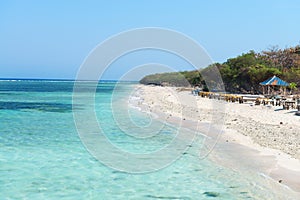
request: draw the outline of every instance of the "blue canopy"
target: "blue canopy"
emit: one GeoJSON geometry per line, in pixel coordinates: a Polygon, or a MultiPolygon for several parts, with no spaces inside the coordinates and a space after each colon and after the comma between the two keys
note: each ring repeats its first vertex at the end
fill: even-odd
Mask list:
{"type": "Polygon", "coordinates": [[[281,86],[289,86],[289,83],[286,82],[279,78],[274,75],[273,77],[266,80],[260,83],[260,85],[266,85],[281,86]]]}

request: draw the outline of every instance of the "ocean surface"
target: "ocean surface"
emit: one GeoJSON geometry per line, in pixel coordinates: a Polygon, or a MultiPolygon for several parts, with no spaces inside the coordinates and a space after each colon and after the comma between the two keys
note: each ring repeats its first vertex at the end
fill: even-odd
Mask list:
{"type": "MultiPolygon", "coordinates": [[[[222,199],[226,200],[243,199],[294,199],[284,187],[275,189],[268,179],[260,174],[251,172],[234,170],[224,167],[208,158],[202,160],[198,157],[203,139],[200,135],[182,155],[166,166],[151,172],[138,174],[121,171],[117,167],[112,168],[92,156],[81,140],[76,128],[74,113],[89,111],[91,105],[81,104],[72,105],[73,87],[74,81],[42,80],[0,80],[0,199],[70,199],[74,200],[93,199],[222,199]]],[[[95,105],[93,109],[98,121],[107,139],[120,150],[132,153],[138,153],[149,154],[163,148],[173,140],[176,135],[177,128],[154,119],[127,104],[130,94],[136,83],[122,83],[116,88],[116,82],[100,82],[95,92],[95,105]],[[151,122],[157,127],[162,126],[155,135],[146,135],[137,136],[143,132],[135,128],[146,126],[151,122]],[[133,123],[129,123],[122,115],[129,114],[133,123]],[[111,105],[117,105],[114,109],[111,105]]],[[[89,94],[89,82],[82,82],[82,98],[89,94]]],[[[110,158],[111,152],[103,150],[102,154],[110,158]]],[[[125,163],[129,166],[143,164],[139,163],[125,163]]],[[[87,129],[90,119],[86,119],[87,129]]],[[[119,167],[124,169],[124,165],[119,167]]],[[[101,151],[101,143],[99,147],[101,151]]]]}

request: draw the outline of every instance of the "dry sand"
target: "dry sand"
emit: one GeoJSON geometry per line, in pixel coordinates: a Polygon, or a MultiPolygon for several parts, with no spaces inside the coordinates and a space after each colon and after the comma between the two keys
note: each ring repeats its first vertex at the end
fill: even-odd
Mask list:
{"type": "MultiPolygon", "coordinates": [[[[271,177],[275,180],[284,184],[296,191],[300,193],[300,116],[295,115],[296,110],[283,110],[282,107],[268,106],[256,106],[250,103],[238,104],[240,103],[229,103],[222,101],[209,99],[191,95],[191,90],[182,91],[180,88],[168,87],[160,87],[139,85],[136,89],[134,93],[138,100],[136,103],[142,110],[162,116],[161,119],[177,125],[180,124],[189,128],[195,129],[207,135],[218,132],[218,133],[211,137],[218,139],[218,143],[214,149],[216,152],[220,151],[230,156],[233,161],[225,163],[229,166],[233,166],[236,161],[252,167],[271,177]],[[214,128],[212,132],[212,124],[214,128]]],[[[209,155],[215,159],[221,159],[213,154],[209,155]]]]}

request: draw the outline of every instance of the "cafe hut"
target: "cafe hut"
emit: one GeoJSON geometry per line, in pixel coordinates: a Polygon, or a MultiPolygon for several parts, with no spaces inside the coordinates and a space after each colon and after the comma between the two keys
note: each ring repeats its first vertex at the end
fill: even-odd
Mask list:
{"type": "Polygon", "coordinates": [[[280,90],[283,91],[284,96],[286,92],[286,87],[289,86],[289,83],[286,82],[274,75],[274,76],[260,83],[260,84],[263,88],[263,92],[264,96],[265,94],[269,95],[274,94],[275,89],[279,87],[280,90]]]}

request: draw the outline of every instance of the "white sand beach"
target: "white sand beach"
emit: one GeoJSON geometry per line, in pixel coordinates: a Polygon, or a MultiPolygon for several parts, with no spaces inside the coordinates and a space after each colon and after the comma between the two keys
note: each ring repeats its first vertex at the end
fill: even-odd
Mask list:
{"type": "Polygon", "coordinates": [[[296,110],[283,110],[282,107],[268,106],[261,105],[257,106],[247,103],[242,104],[236,103],[228,103],[224,101],[210,99],[192,95],[190,90],[183,90],[179,88],[171,87],[148,86],[140,85],[136,89],[135,95],[140,99],[136,102],[144,111],[157,114],[164,120],[177,125],[181,124],[189,128],[196,129],[200,132],[206,134],[205,129],[201,125],[209,124],[215,126],[216,130],[221,130],[220,138],[214,150],[209,156],[215,159],[222,159],[213,153],[220,151],[227,156],[231,157],[233,163],[227,162],[223,163],[234,168],[234,162],[239,162],[254,168],[259,172],[271,177],[279,184],[283,184],[300,193],[300,116],[295,115],[296,110]]]}

